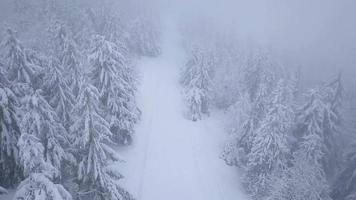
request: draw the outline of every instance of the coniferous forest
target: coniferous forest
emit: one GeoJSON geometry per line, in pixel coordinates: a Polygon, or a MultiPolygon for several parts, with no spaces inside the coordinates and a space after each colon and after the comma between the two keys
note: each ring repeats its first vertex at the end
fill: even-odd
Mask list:
{"type": "Polygon", "coordinates": [[[352,36],[356,33],[356,18],[350,10],[356,3],[348,2],[298,3],[273,1],[273,5],[240,0],[233,2],[225,0],[219,3],[212,0],[177,1],[167,2],[160,0],[143,1],[139,0],[1,0],[0,5],[0,199],[29,200],[227,200],[237,199],[260,200],[356,200],[356,115],[355,111],[356,41],[352,36]],[[302,21],[293,22],[293,17],[302,21]]]}

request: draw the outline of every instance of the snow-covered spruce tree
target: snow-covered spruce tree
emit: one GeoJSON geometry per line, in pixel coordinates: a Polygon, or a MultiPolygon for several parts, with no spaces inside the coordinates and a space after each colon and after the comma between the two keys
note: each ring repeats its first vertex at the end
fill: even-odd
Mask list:
{"type": "Polygon", "coordinates": [[[81,60],[82,56],[81,55],[78,47],[74,40],[72,39],[68,29],[66,26],[59,22],[56,22],[55,25],[56,26],[54,32],[55,32],[54,39],[55,51],[60,63],[64,70],[63,77],[68,84],[71,89],[73,94],[75,97],[79,94],[79,90],[81,83],[83,75],[82,63],[81,60]]]}
{"type": "Polygon", "coordinates": [[[38,132],[35,130],[28,129],[30,130],[23,129],[25,130],[21,136],[18,144],[20,148],[21,162],[24,167],[24,174],[26,178],[18,187],[15,195],[14,199],[18,200],[29,199],[40,199],[63,200],[72,200],[71,196],[63,186],[59,184],[54,183],[54,180],[59,177],[59,170],[52,166],[50,162],[46,161],[44,155],[46,154],[45,149],[41,141],[37,136],[38,132]]]}
{"type": "Polygon", "coordinates": [[[327,157],[324,161],[324,165],[326,174],[330,177],[334,176],[340,169],[342,161],[342,148],[340,145],[338,138],[342,135],[343,121],[343,115],[341,110],[343,107],[343,102],[344,90],[342,82],[342,78],[341,73],[330,81],[326,86],[326,90],[327,96],[326,101],[328,102],[328,106],[331,111],[326,113],[324,124],[324,136],[326,140],[326,144],[329,151],[325,153],[327,157]]]}
{"type": "Polygon", "coordinates": [[[250,102],[249,95],[245,93],[239,96],[239,98],[233,105],[229,107],[228,113],[231,120],[228,126],[231,127],[231,136],[229,141],[225,147],[221,157],[226,163],[227,165],[234,166],[241,168],[245,167],[247,162],[246,157],[247,153],[250,152],[251,147],[251,140],[255,134],[254,133],[259,121],[254,113],[254,108],[252,103],[250,102]]]}
{"type": "Polygon", "coordinates": [[[353,143],[348,151],[347,151],[345,159],[346,160],[345,164],[335,182],[334,185],[333,189],[332,194],[333,199],[338,200],[352,200],[356,198],[356,175],[355,177],[356,171],[356,143],[353,143]]]}
{"type": "Polygon", "coordinates": [[[246,173],[244,177],[244,182],[249,193],[256,199],[258,199],[270,193],[270,177],[271,175],[281,171],[287,166],[287,158],[289,151],[287,140],[288,134],[290,133],[292,126],[294,117],[294,113],[290,105],[286,101],[286,92],[285,81],[280,80],[273,92],[271,101],[269,105],[269,108],[265,117],[261,122],[252,141],[251,151],[247,155],[247,164],[246,173]]]}
{"type": "Polygon", "coordinates": [[[71,89],[74,96],[78,96],[80,87],[82,83],[81,83],[83,79],[83,72],[80,52],[76,44],[73,40],[68,39],[65,44],[64,46],[63,53],[61,59],[61,63],[65,70],[66,70],[65,77],[71,89]]]}
{"type": "Polygon", "coordinates": [[[188,62],[187,62],[181,78],[181,83],[183,87],[184,96],[186,101],[188,105],[188,118],[194,121],[201,119],[203,114],[209,114],[209,95],[211,89],[212,79],[212,66],[213,64],[211,58],[208,53],[204,52],[198,47],[197,47],[192,50],[191,55],[188,62]]]}
{"type": "Polygon", "coordinates": [[[75,137],[74,145],[78,147],[79,152],[78,180],[80,183],[80,188],[79,195],[82,199],[103,200],[110,200],[114,199],[121,200],[130,200],[134,198],[117,183],[119,179],[123,178],[118,169],[111,166],[110,165],[117,161],[121,161],[118,155],[109,145],[112,143],[110,138],[112,134],[110,130],[110,125],[104,118],[99,115],[100,111],[98,107],[99,103],[99,93],[96,87],[86,83],[83,87],[78,98],[78,101],[73,111],[74,123],[71,127],[71,132],[75,137]]]}
{"type": "Polygon", "coordinates": [[[70,124],[70,119],[71,111],[74,105],[75,101],[75,97],[72,95],[71,90],[68,86],[63,75],[63,69],[60,68],[60,64],[54,59],[50,60],[50,65],[47,69],[44,79],[43,88],[45,92],[45,95],[49,103],[55,111],[60,120],[66,129],[70,124]]]}
{"type": "Polygon", "coordinates": [[[298,120],[298,133],[301,133],[301,135],[310,135],[310,132],[317,132],[322,140],[323,142],[323,150],[324,156],[322,160],[324,169],[327,176],[333,176],[333,169],[337,168],[335,165],[340,156],[339,152],[339,148],[337,146],[336,139],[339,133],[339,129],[341,120],[341,116],[339,110],[341,103],[342,94],[341,79],[339,78],[329,84],[321,86],[317,88],[310,91],[307,97],[308,102],[299,109],[298,120]]]}
{"type": "Polygon", "coordinates": [[[273,200],[279,200],[283,199],[294,200],[303,200],[307,199],[314,200],[321,200],[319,199],[331,200],[329,193],[329,187],[322,164],[323,152],[323,142],[317,132],[309,132],[310,135],[303,136],[298,148],[293,154],[293,158],[291,162],[291,166],[279,175],[273,177],[271,194],[268,199],[273,200]]]}
{"type": "Polygon", "coordinates": [[[132,73],[127,65],[125,57],[121,54],[120,50],[115,43],[110,42],[106,40],[101,36],[96,36],[94,40],[94,44],[89,56],[92,69],[90,75],[92,81],[95,87],[99,90],[101,102],[108,112],[106,117],[110,124],[110,128],[114,135],[113,136],[114,141],[118,143],[125,144],[130,143],[133,132],[134,124],[138,121],[139,113],[135,100],[135,83],[132,76],[132,73]]]}
{"type": "Polygon", "coordinates": [[[8,66],[7,74],[10,81],[26,83],[31,84],[34,88],[36,80],[36,77],[41,68],[28,60],[25,49],[15,36],[15,32],[11,29],[6,30],[7,35],[4,44],[6,51],[5,59],[7,68],[8,66]]]}
{"type": "MultiPolygon", "coordinates": [[[[272,97],[275,79],[274,72],[266,57],[259,54],[254,57],[250,57],[244,73],[245,73],[242,83],[242,87],[240,96],[237,102],[229,108],[229,112],[235,116],[231,117],[237,121],[232,122],[232,138],[225,148],[222,157],[228,165],[235,165],[242,168],[246,167],[247,161],[247,156],[251,151],[253,145],[253,141],[256,135],[257,130],[261,125],[261,123],[267,114],[269,105],[272,97]]],[[[290,84],[286,82],[286,87],[290,84]]],[[[290,91],[287,87],[285,91],[290,91]]]]}
{"type": "Polygon", "coordinates": [[[52,108],[47,102],[42,95],[42,90],[37,90],[30,96],[26,97],[26,101],[24,107],[25,114],[22,116],[21,127],[22,133],[30,134],[37,138],[43,147],[43,159],[54,167],[58,171],[61,169],[63,160],[73,161],[72,155],[68,153],[66,149],[69,145],[68,137],[68,133],[60,122],[55,112],[52,108]]]}
{"type": "Polygon", "coordinates": [[[127,34],[124,29],[122,22],[118,16],[110,14],[106,14],[103,18],[100,34],[104,36],[109,41],[113,42],[117,45],[121,47],[122,47],[126,46],[123,44],[125,38],[123,37],[127,34]]]}
{"type": "Polygon", "coordinates": [[[7,87],[6,83],[1,82],[0,85],[0,185],[7,188],[12,187],[22,179],[22,168],[19,161],[19,154],[17,144],[18,140],[20,136],[19,120],[17,115],[18,109],[18,102],[17,98],[13,92],[7,87]]]}
{"type": "Polygon", "coordinates": [[[267,76],[266,71],[269,68],[265,64],[267,60],[266,56],[261,54],[255,54],[257,55],[252,55],[248,56],[248,61],[247,59],[246,67],[243,71],[244,75],[243,82],[244,91],[248,94],[249,94],[250,101],[255,101],[259,92],[264,84],[266,84],[263,79],[263,78],[267,76]]]}
{"type": "Polygon", "coordinates": [[[146,19],[148,17],[144,17],[140,16],[142,17],[138,17],[134,20],[132,22],[129,28],[129,35],[126,40],[129,48],[132,52],[139,55],[140,56],[156,56],[160,54],[161,52],[160,48],[158,45],[159,34],[156,27],[153,24],[153,23],[146,19]]]}
{"type": "Polygon", "coordinates": [[[42,199],[65,200],[72,200],[71,196],[64,187],[57,182],[61,179],[61,173],[62,165],[64,160],[69,160],[74,162],[72,156],[66,150],[69,144],[67,132],[60,122],[55,112],[42,95],[40,90],[38,90],[24,97],[24,102],[23,109],[25,113],[23,114],[20,125],[22,134],[18,143],[20,150],[20,158],[24,171],[24,175],[26,178],[18,187],[15,195],[15,199],[42,199]]]}
{"type": "MultiPolygon", "coordinates": [[[[326,172],[330,171],[329,159],[335,155],[334,141],[330,140],[336,140],[334,136],[339,118],[336,107],[341,105],[342,90],[340,76],[329,84],[311,90],[308,96],[308,101],[299,111],[298,120],[299,126],[296,132],[298,133],[297,138],[299,141],[297,145],[297,149],[293,154],[293,158],[291,162],[291,166],[280,176],[274,177],[274,183],[270,199],[289,199],[296,200],[309,199],[313,200],[324,199],[331,199],[329,195],[329,186],[327,180],[326,172]]],[[[334,164],[331,168],[335,168],[334,164]]]]}

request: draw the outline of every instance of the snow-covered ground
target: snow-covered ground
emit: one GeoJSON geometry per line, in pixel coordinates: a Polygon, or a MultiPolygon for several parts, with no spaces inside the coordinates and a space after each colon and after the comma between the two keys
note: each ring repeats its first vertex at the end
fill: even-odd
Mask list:
{"type": "Polygon", "coordinates": [[[133,145],[120,150],[127,162],[122,166],[125,177],[123,184],[139,200],[227,200],[246,199],[239,187],[239,179],[236,168],[226,166],[219,156],[225,138],[217,115],[199,122],[193,122],[183,118],[183,110],[184,106],[180,92],[179,79],[179,69],[183,63],[183,55],[181,51],[177,32],[171,27],[165,34],[161,57],[143,59],[139,65],[142,80],[139,92],[139,101],[142,111],[142,120],[138,126],[133,145]]]}
{"type": "MultiPolygon", "coordinates": [[[[241,192],[238,174],[236,168],[227,166],[219,157],[225,138],[222,126],[222,117],[218,114],[214,114],[209,118],[196,122],[189,121],[183,117],[184,104],[180,93],[179,78],[179,68],[183,65],[184,57],[179,42],[179,37],[176,30],[172,28],[165,33],[165,39],[163,40],[162,55],[157,58],[146,58],[141,60],[139,66],[141,81],[138,100],[142,111],[142,121],[138,125],[133,145],[118,149],[125,159],[126,163],[119,165],[125,177],[121,184],[126,188],[139,200],[243,200],[248,199],[241,192]]],[[[10,195],[0,196],[0,199],[9,200],[13,194],[12,190],[10,195]]]]}

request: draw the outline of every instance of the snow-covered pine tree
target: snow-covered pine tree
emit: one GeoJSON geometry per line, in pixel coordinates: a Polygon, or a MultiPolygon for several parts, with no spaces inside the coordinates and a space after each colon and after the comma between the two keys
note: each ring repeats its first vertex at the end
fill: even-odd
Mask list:
{"type": "MultiPolygon", "coordinates": [[[[234,105],[229,108],[230,112],[235,113],[234,119],[238,119],[239,120],[232,124],[232,133],[233,137],[224,150],[222,157],[228,165],[235,165],[242,168],[246,167],[247,161],[247,156],[251,151],[253,145],[253,141],[256,135],[257,130],[261,125],[261,123],[267,114],[268,108],[272,97],[275,79],[274,71],[271,68],[271,66],[266,57],[259,54],[249,58],[242,83],[241,95],[238,101],[234,105]]],[[[285,87],[286,92],[290,90],[285,87]]],[[[286,86],[290,85],[286,82],[286,86]]]]}
{"type": "Polygon", "coordinates": [[[93,86],[89,84],[83,85],[83,87],[78,98],[78,102],[73,110],[74,123],[71,127],[71,132],[75,137],[74,145],[78,147],[79,152],[78,180],[80,183],[80,188],[79,195],[83,197],[83,199],[102,200],[110,200],[114,199],[121,200],[130,200],[134,198],[117,183],[119,179],[123,178],[118,169],[114,167],[114,162],[121,161],[118,155],[109,145],[112,143],[110,138],[112,134],[110,130],[110,125],[104,118],[99,115],[100,111],[98,107],[99,103],[99,91],[93,86]]]}
{"type": "Polygon", "coordinates": [[[328,149],[328,153],[326,153],[327,158],[324,162],[325,170],[326,174],[330,177],[334,176],[340,169],[342,161],[342,149],[341,145],[337,139],[341,136],[342,133],[341,130],[343,126],[343,115],[341,110],[343,107],[343,102],[344,90],[342,82],[342,78],[341,73],[330,81],[326,86],[326,90],[327,96],[326,100],[328,104],[328,106],[331,111],[326,113],[326,117],[323,125],[324,127],[324,136],[326,140],[326,144],[328,149]]]}
{"type": "Polygon", "coordinates": [[[5,40],[4,45],[6,52],[5,59],[6,63],[5,63],[8,68],[7,70],[7,74],[10,81],[25,83],[31,84],[34,88],[36,80],[36,77],[41,69],[41,67],[36,65],[28,60],[25,49],[15,36],[15,32],[11,29],[7,29],[6,33],[7,36],[5,40]]]}
{"type": "Polygon", "coordinates": [[[31,96],[27,96],[24,108],[25,113],[22,117],[21,123],[21,127],[22,133],[30,134],[32,137],[36,137],[39,141],[43,149],[43,158],[45,162],[47,162],[57,170],[59,171],[61,168],[64,160],[70,161],[74,160],[71,154],[66,150],[69,146],[68,133],[60,122],[55,112],[52,108],[47,102],[42,95],[42,91],[37,89],[31,96]]]}
{"type": "Polygon", "coordinates": [[[194,47],[191,53],[191,57],[187,63],[184,70],[182,75],[181,82],[184,92],[184,96],[188,105],[188,116],[192,121],[200,120],[204,114],[209,114],[209,107],[210,93],[212,81],[212,66],[213,64],[212,59],[208,53],[204,52],[198,47],[194,47]]]}
{"type": "Polygon", "coordinates": [[[55,111],[60,120],[66,129],[70,124],[70,119],[71,111],[75,103],[75,97],[72,95],[71,90],[68,86],[63,75],[63,70],[57,60],[53,58],[50,62],[50,66],[47,69],[44,79],[43,88],[45,92],[45,95],[49,103],[55,111]]]}
{"type": "Polygon", "coordinates": [[[110,14],[106,14],[104,17],[101,27],[100,34],[104,36],[109,41],[113,42],[117,45],[123,48],[124,48],[124,36],[127,35],[127,34],[124,29],[122,22],[120,19],[120,17],[115,15],[110,14]]]}
{"type": "Polygon", "coordinates": [[[321,200],[319,199],[331,200],[329,193],[329,187],[321,161],[323,157],[323,142],[318,133],[313,131],[308,133],[311,134],[303,136],[298,148],[293,154],[293,158],[291,162],[291,166],[278,176],[273,177],[271,194],[268,199],[273,200],[279,200],[283,199],[294,200],[303,200],[307,199],[314,200],[321,200]]]}
{"type": "Polygon", "coordinates": [[[139,55],[140,56],[156,56],[160,54],[161,50],[159,46],[158,45],[159,34],[156,28],[153,24],[153,23],[148,20],[147,21],[147,17],[141,16],[142,17],[138,17],[129,24],[131,24],[129,28],[129,35],[126,40],[127,40],[128,46],[130,50],[134,53],[139,55]]]}
{"type": "Polygon", "coordinates": [[[46,154],[45,149],[41,141],[37,136],[38,134],[37,130],[24,129],[18,144],[20,148],[21,162],[24,168],[24,174],[26,178],[18,187],[15,195],[14,199],[18,200],[29,199],[40,199],[63,200],[71,200],[72,198],[68,192],[62,185],[54,183],[54,179],[59,178],[59,170],[52,166],[50,162],[46,161],[44,155],[46,154]]]}
{"type": "Polygon", "coordinates": [[[94,44],[89,56],[90,62],[92,67],[90,75],[94,85],[99,90],[101,102],[108,112],[106,117],[110,124],[111,129],[114,135],[113,136],[114,141],[123,144],[130,143],[133,131],[134,125],[139,119],[139,112],[135,100],[135,83],[132,76],[132,73],[127,65],[125,57],[121,54],[120,50],[115,43],[110,42],[106,40],[101,36],[96,36],[94,40],[94,44]]]}
{"type": "Polygon", "coordinates": [[[356,143],[353,143],[350,148],[347,152],[345,158],[344,166],[341,171],[334,184],[332,194],[333,199],[338,200],[351,200],[356,199],[356,166],[356,143]]]}
{"type": "Polygon", "coordinates": [[[310,132],[315,132],[319,135],[323,142],[323,151],[324,155],[323,159],[323,165],[325,172],[329,176],[333,176],[333,169],[337,168],[335,165],[337,160],[339,159],[338,156],[340,156],[336,141],[336,136],[340,133],[338,129],[341,120],[341,116],[339,111],[342,95],[342,91],[341,80],[342,79],[338,78],[330,84],[324,85],[310,91],[307,97],[308,101],[299,111],[298,118],[298,133],[301,133],[303,135],[310,135],[310,132]]]}
{"type": "Polygon", "coordinates": [[[249,94],[250,100],[252,103],[256,99],[259,92],[264,84],[266,84],[263,79],[263,78],[267,76],[266,74],[266,70],[268,70],[268,66],[264,65],[267,61],[267,56],[260,53],[255,55],[256,54],[249,55],[247,60],[246,67],[243,71],[244,75],[243,80],[243,88],[246,93],[249,94]]]}
{"type": "Polygon", "coordinates": [[[231,137],[229,141],[225,147],[221,157],[226,163],[227,165],[234,166],[241,168],[245,167],[246,163],[247,163],[246,156],[250,151],[251,139],[254,134],[258,121],[253,113],[254,108],[251,102],[248,94],[244,93],[239,98],[233,105],[229,107],[228,111],[230,120],[228,127],[231,128],[231,137]]]}
{"type": "MultiPolygon", "coordinates": [[[[17,143],[20,136],[19,120],[17,115],[18,109],[18,101],[16,95],[7,87],[6,83],[2,82],[0,84],[0,185],[7,188],[12,187],[22,179],[22,168],[19,161],[19,155],[17,143]]],[[[0,77],[3,77],[2,73],[0,77]]]]}
{"type": "Polygon", "coordinates": [[[261,122],[252,141],[251,151],[247,154],[247,166],[246,173],[244,177],[244,181],[247,189],[255,199],[258,199],[270,193],[269,184],[271,174],[282,171],[287,165],[287,158],[289,151],[287,140],[288,134],[290,133],[292,126],[294,117],[294,113],[290,105],[286,101],[286,92],[285,81],[280,80],[277,85],[272,94],[272,98],[266,116],[261,122]]]}
{"type": "Polygon", "coordinates": [[[55,35],[54,43],[57,48],[57,53],[59,61],[64,71],[63,76],[71,89],[74,96],[76,97],[79,93],[80,86],[83,78],[83,72],[81,59],[82,57],[78,47],[74,40],[71,37],[71,35],[66,27],[61,23],[57,22],[56,34],[55,35]]]}

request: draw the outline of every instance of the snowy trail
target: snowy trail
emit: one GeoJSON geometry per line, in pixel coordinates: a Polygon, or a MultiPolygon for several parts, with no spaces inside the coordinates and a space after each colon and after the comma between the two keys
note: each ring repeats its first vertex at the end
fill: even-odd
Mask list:
{"type": "Polygon", "coordinates": [[[142,79],[139,91],[139,103],[143,113],[142,120],[138,126],[133,145],[120,150],[127,161],[123,167],[123,173],[126,177],[123,184],[139,200],[227,200],[246,199],[239,191],[239,184],[236,169],[227,166],[219,158],[222,142],[221,136],[222,132],[219,126],[219,120],[211,118],[200,122],[192,122],[184,118],[182,112],[183,104],[178,81],[179,77],[179,69],[182,64],[183,55],[180,51],[179,38],[173,28],[166,32],[166,36],[163,42],[162,55],[157,58],[145,58],[139,65],[142,79]]]}

